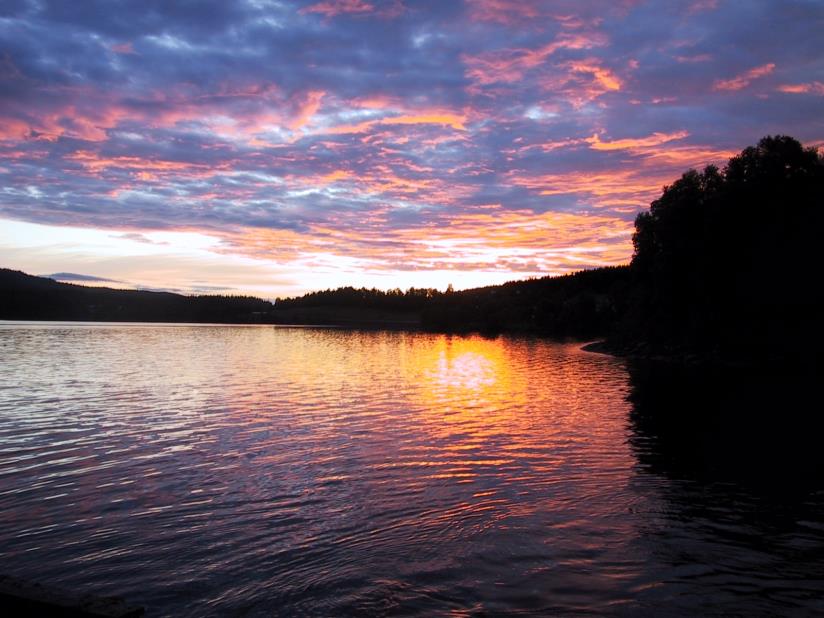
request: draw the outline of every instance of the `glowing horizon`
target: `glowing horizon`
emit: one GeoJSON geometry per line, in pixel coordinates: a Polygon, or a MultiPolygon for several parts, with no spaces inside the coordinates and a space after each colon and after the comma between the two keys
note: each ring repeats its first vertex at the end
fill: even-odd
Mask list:
{"type": "Polygon", "coordinates": [[[0,265],[36,274],[75,273],[124,285],[190,292],[246,293],[269,298],[340,286],[464,288],[629,262],[633,217],[687,168],[718,164],[766,134],[787,133],[810,145],[824,141],[824,43],[818,35],[824,23],[824,6],[803,0],[772,4],[735,0],[678,0],[665,5],[641,0],[470,0],[432,4],[410,0],[247,1],[200,6],[90,1],[82,9],[65,3],[19,0],[0,15],[0,179],[0,265]]]}

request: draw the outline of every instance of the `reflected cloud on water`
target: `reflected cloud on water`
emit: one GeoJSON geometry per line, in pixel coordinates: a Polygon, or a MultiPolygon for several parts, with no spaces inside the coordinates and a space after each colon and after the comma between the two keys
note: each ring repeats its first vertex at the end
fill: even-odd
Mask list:
{"type": "Polygon", "coordinates": [[[804,402],[816,389],[774,380],[679,372],[668,366],[645,366],[579,350],[579,345],[529,339],[312,329],[163,326],[34,325],[0,329],[6,372],[0,372],[0,540],[0,558],[23,575],[141,602],[160,615],[246,614],[371,615],[646,613],[774,613],[815,609],[824,589],[824,509],[811,408],[804,402]]]}

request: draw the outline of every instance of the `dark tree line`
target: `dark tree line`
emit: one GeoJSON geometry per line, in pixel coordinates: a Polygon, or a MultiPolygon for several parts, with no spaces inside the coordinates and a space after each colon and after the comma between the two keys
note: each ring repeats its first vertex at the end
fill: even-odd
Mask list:
{"type": "Polygon", "coordinates": [[[359,308],[367,308],[392,311],[421,311],[431,299],[443,294],[436,289],[412,287],[405,291],[398,288],[386,291],[374,289],[348,287],[312,292],[300,297],[277,299],[275,305],[278,310],[317,307],[332,308],[336,307],[359,308]]]}
{"type": "Polygon", "coordinates": [[[433,298],[423,311],[423,325],[434,330],[456,331],[511,332],[533,333],[552,337],[593,338],[608,334],[623,311],[622,303],[629,285],[629,272],[627,267],[611,267],[583,271],[559,277],[547,277],[439,295],[433,298]]]}
{"type": "Polygon", "coordinates": [[[723,170],[710,166],[699,172],[692,169],[665,190],[646,212],[637,215],[634,242],[632,298],[616,338],[646,342],[651,347],[684,349],[726,357],[763,355],[782,356],[821,342],[823,312],[821,287],[822,265],[821,239],[824,208],[824,161],[814,148],[805,148],[792,137],[767,137],[730,160],[723,170]]]}
{"type": "Polygon", "coordinates": [[[428,330],[447,332],[479,331],[489,333],[512,332],[533,333],[550,336],[587,338],[607,335],[624,308],[621,304],[629,283],[629,270],[626,266],[590,270],[559,277],[547,277],[455,292],[450,289],[443,291],[427,288],[411,288],[405,292],[398,289],[386,291],[348,287],[311,293],[297,298],[277,299],[274,313],[282,312],[292,319],[304,317],[309,323],[318,320],[318,312],[299,314],[293,310],[325,309],[332,320],[346,310],[354,309],[414,313],[418,315],[420,326],[428,330]]]}
{"type": "Polygon", "coordinates": [[[17,271],[0,268],[0,319],[25,320],[129,321],[163,322],[250,323],[269,322],[273,306],[270,302],[253,297],[208,295],[188,296],[164,292],[124,290],[83,286],[57,282],[51,279],[33,276],[17,271]]]}

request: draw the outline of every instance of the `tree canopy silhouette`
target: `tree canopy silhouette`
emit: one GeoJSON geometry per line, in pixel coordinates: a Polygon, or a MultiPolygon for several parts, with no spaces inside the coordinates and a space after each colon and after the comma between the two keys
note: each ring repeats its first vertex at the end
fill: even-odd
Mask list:
{"type": "Polygon", "coordinates": [[[786,136],[769,136],[731,159],[723,170],[710,166],[701,171],[689,170],[636,218],[632,267],[635,285],[635,299],[624,322],[624,337],[639,338],[657,346],[681,347],[725,356],[768,355],[782,356],[803,342],[821,341],[822,298],[819,283],[822,271],[821,235],[824,206],[824,161],[815,148],[804,148],[797,140],[786,136]]]}

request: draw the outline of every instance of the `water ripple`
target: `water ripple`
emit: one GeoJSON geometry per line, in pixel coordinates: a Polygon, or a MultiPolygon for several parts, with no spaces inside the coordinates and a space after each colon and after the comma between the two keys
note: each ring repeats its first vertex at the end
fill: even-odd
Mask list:
{"type": "Polygon", "coordinates": [[[664,475],[642,455],[659,447],[654,437],[641,435],[628,419],[630,383],[624,362],[580,351],[577,345],[518,339],[258,327],[43,324],[0,324],[0,559],[18,575],[119,596],[147,606],[150,615],[437,615],[655,612],[661,609],[723,613],[748,598],[752,614],[821,607],[822,494],[807,495],[802,518],[764,542],[765,521],[751,514],[764,503],[744,493],[716,503],[719,490],[664,475]]]}

